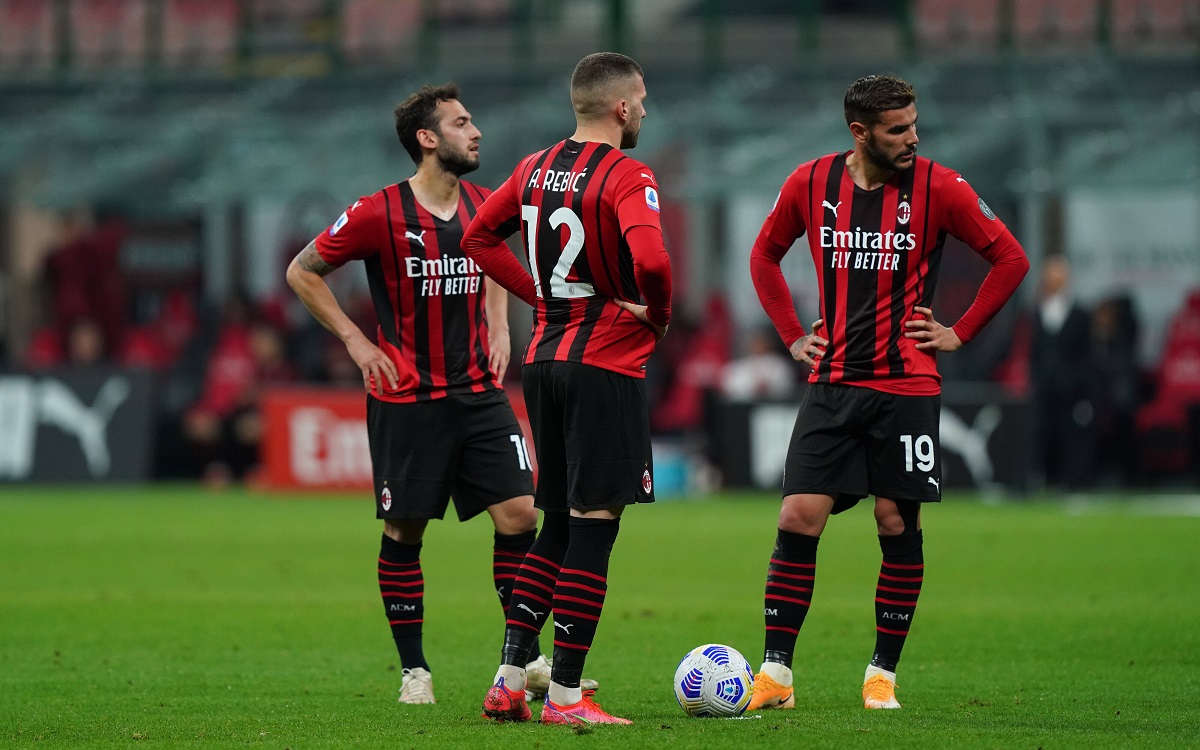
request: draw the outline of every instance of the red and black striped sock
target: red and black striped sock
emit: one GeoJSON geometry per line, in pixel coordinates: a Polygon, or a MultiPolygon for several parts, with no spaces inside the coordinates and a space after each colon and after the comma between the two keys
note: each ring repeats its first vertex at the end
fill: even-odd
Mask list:
{"type": "Polygon", "coordinates": [[[896,536],[879,536],[883,557],[877,587],[875,602],[877,626],[877,641],[871,665],[894,673],[911,626],[923,580],[923,537],[920,529],[896,536]]]}
{"type": "Polygon", "coordinates": [[[428,669],[422,645],[423,607],[424,581],[419,559],[421,544],[414,545],[402,544],[384,534],[382,538],[378,569],[379,586],[386,613],[401,661],[402,668],[409,669],[420,667],[428,669]]]}
{"type": "Polygon", "coordinates": [[[607,589],[607,576],[611,551],[619,530],[619,519],[600,519],[572,517],[570,521],[570,542],[553,596],[555,643],[552,681],[569,688],[579,687],[587,653],[593,641],[602,611],[607,589]]]}
{"type": "Polygon", "coordinates": [[[810,607],[815,577],[815,569],[819,537],[786,531],[779,528],[768,570],[764,599],[765,640],[764,661],[781,663],[790,668],[798,634],[810,607]]]}
{"type": "Polygon", "coordinates": [[[548,512],[543,514],[542,527],[513,580],[511,597],[507,611],[505,636],[501,657],[502,664],[524,667],[530,659],[534,645],[544,625],[551,615],[553,594],[569,541],[568,512],[548,512]]]}
{"type": "MultiPolygon", "coordinates": [[[[536,531],[532,530],[508,536],[497,531],[494,535],[493,562],[493,581],[503,612],[507,615],[512,598],[514,584],[523,561],[536,539],[536,531]]],[[[536,638],[534,639],[528,658],[531,662],[541,654],[536,638]]]]}

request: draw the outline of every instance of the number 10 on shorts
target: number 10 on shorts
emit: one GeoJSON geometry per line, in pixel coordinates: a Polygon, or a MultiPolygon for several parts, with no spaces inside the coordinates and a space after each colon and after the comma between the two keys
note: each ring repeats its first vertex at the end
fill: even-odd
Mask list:
{"type": "Polygon", "coordinates": [[[520,470],[532,471],[532,465],[524,436],[515,434],[510,436],[510,440],[514,445],[517,455],[520,470]]]}
{"type": "Polygon", "coordinates": [[[901,435],[900,440],[904,447],[905,457],[905,470],[911,473],[914,469],[914,454],[916,461],[916,468],[923,472],[928,472],[933,468],[935,455],[933,439],[928,435],[920,435],[915,437],[911,435],[901,435]]]}

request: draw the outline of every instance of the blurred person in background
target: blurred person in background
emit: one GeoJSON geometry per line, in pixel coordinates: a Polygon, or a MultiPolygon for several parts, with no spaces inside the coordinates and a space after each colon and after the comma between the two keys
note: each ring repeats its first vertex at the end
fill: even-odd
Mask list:
{"type": "Polygon", "coordinates": [[[611,553],[627,506],[654,501],[649,418],[644,379],[648,359],[665,334],[671,313],[671,267],[662,236],[658,184],[651,169],[621,151],[637,146],[647,94],[641,67],[626,55],[602,51],[582,58],[572,73],[569,92],[577,126],[572,136],[522,159],[504,184],[486,201],[464,236],[463,249],[503,286],[534,308],[534,322],[521,375],[539,464],[537,504],[543,512],[542,531],[519,573],[504,633],[500,665],[482,704],[486,719],[523,722],[533,718],[522,691],[529,680],[525,656],[549,621],[555,637],[552,681],[539,719],[544,725],[631,724],[601,709],[581,676],[603,612],[611,553]],[[528,272],[504,243],[519,228],[527,250],[528,272]]]}
{"type": "Polygon", "coordinates": [[[1093,310],[1091,324],[1089,379],[1089,398],[1094,409],[1094,451],[1091,475],[1102,483],[1130,486],[1137,476],[1136,413],[1140,403],[1141,375],[1138,360],[1138,329],[1132,298],[1126,294],[1102,300],[1093,310]]]}
{"type": "Polygon", "coordinates": [[[68,326],[66,340],[66,365],[72,367],[94,367],[109,363],[109,352],[103,329],[97,321],[89,317],[79,317],[68,326]]]}
{"type": "Polygon", "coordinates": [[[1034,465],[1048,488],[1079,489],[1088,482],[1090,444],[1089,431],[1093,418],[1093,408],[1089,398],[1089,380],[1092,374],[1086,365],[1091,359],[1091,319],[1088,311],[1076,302],[1070,290],[1070,263],[1063,254],[1051,254],[1042,263],[1037,306],[1034,311],[1030,352],[1030,371],[1033,399],[1031,444],[1034,448],[1034,465]]]}
{"type": "Polygon", "coordinates": [[[776,541],[769,563],[764,602],[765,636],[763,664],[755,680],[750,709],[795,707],[792,664],[796,642],[813,598],[818,543],[831,514],[840,513],[872,494],[882,560],[875,597],[876,645],[863,679],[862,698],[866,709],[897,709],[896,668],[915,612],[924,572],[921,503],[940,501],[940,381],[935,354],[958,350],[986,325],[1016,290],[1030,267],[1020,244],[959,174],[918,154],[916,94],[907,82],[891,76],[868,76],[855,81],[846,91],[843,110],[855,147],[802,164],[788,177],[754,244],[750,261],[752,277],[761,302],[794,359],[812,367],[788,451],[776,541]],[[946,234],[962,240],[992,265],[972,304],[952,328],[940,324],[929,307],[946,234]],[[820,288],[821,317],[806,334],[779,262],[800,236],[806,236],[820,288]]]}
{"type": "Polygon", "coordinates": [[[795,388],[795,366],[792,360],[781,353],[773,330],[757,328],[750,331],[744,341],[744,354],[730,362],[723,368],[721,379],[722,391],[726,398],[737,401],[753,401],[767,399],[785,399],[792,395],[795,388]]]}
{"type": "Polygon", "coordinates": [[[221,487],[236,479],[245,478],[258,463],[262,426],[259,408],[263,387],[269,384],[292,382],[296,374],[287,359],[283,335],[276,327],[259,317],[243,297],[235,296],[226,301],[214,345],[208,356],[200,399],[183,414],[183,432],[192,457],[203,480],[212,487],[221,487]]]}
{"type": "Polygon", "coordinates": [[[129,321],[127,286],[118,258],[127,233],[124,224],[114,218],[96,223],[89,208],[78,208],[68,217],[64,241],[46,258],[46,277],[50,287],[51,307],[54,321],[65,341],[68,327],[78,318],[90,318],[99,326],[109,351],[120,351],[129,321]]]}
{"type": "MultiPolygon", "coordinates": [[[[443,518],[452,497],[461,522],[487,511],[495,528],[492,571],[501,607],[507,610],[515,573],[533,542],[536,527],[531,466],[522,433],[500,382],[510,359],[506,293],[463,255],[460,244],[464,229],[489,192],[460,178],[478,168],[480,135],[454,84],[422,87],[394,109],[397,137],[417,166],[415,175],[356,201],[293,259],[286,272],[288,283],[316,320],[338,338],[355,364],[367,396],[367,418],[377,517],[384,522],[378,566],[379,589],[402,666],[401,704],[435,703],[431,669],[423,651],[424,579],[419,556],[428,520],[443,518]],[[363,260],[374,302],[378,339],[372,343],[338,302],[324,277],[352,260],[363,260]]],[[[536,647],[527,666],[543,680],[529,683],[532,693],[544,694],[551,669],[536,647]]]]}

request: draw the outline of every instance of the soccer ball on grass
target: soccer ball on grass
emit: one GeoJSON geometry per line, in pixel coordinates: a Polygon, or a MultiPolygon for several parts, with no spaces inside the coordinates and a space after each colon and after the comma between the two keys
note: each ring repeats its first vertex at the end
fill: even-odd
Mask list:
{"type": "Polygon", "coordinates": [[[743,713],[750,700],[755,676],[747,660],[734,648],[718,644],[706,644],[693,649],[681,660],[674,677],[675,696],[684,712],[693,717],[733,717],[743,713]]]}

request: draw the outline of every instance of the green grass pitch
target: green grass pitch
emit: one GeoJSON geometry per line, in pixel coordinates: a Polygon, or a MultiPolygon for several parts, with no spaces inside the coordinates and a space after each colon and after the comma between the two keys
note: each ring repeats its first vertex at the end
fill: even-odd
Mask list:
{"type": "Polygon", "coordinates": [[[207,492],[193,487],[37,488],[6,486],[0,491],[0,744],[15,747],[717,748],[734,746],[805,748],[1165,748],[1200,747],[1200,518],[1195,505],[1107,500],[1087,505],[1043,502],[989,506],[959,495],[925,512],[927,580],[899,673],[900,712],[865,712],[857,694],[873,642],[873,588],[880,555],[866,504],[832,520],[822,542],[813,609],[800,638],[796,662],[797,708],[740,720],[695,720],[685,717],[672,698],[671,679],[680,656],[699,643],[723,642],[741,650],[757,668],[762,646],[762,589],[779,504],[773,495],[724,495],[697,502],[663,502],[627,512],[613,555],[608,600],[586,674],[601,681],[602,705],[637,722],[631,727],[570,728],[490,724],[479,717],[479,705],[497,664],[503,622],[490,581],[491,528],[487,521],[433,523],[425,539],[426,651],[434,670],[437,706],[400,706],[395,699],[400,677],[374,574],[380,528],[367,497],[329,499],[207,492]]]}

